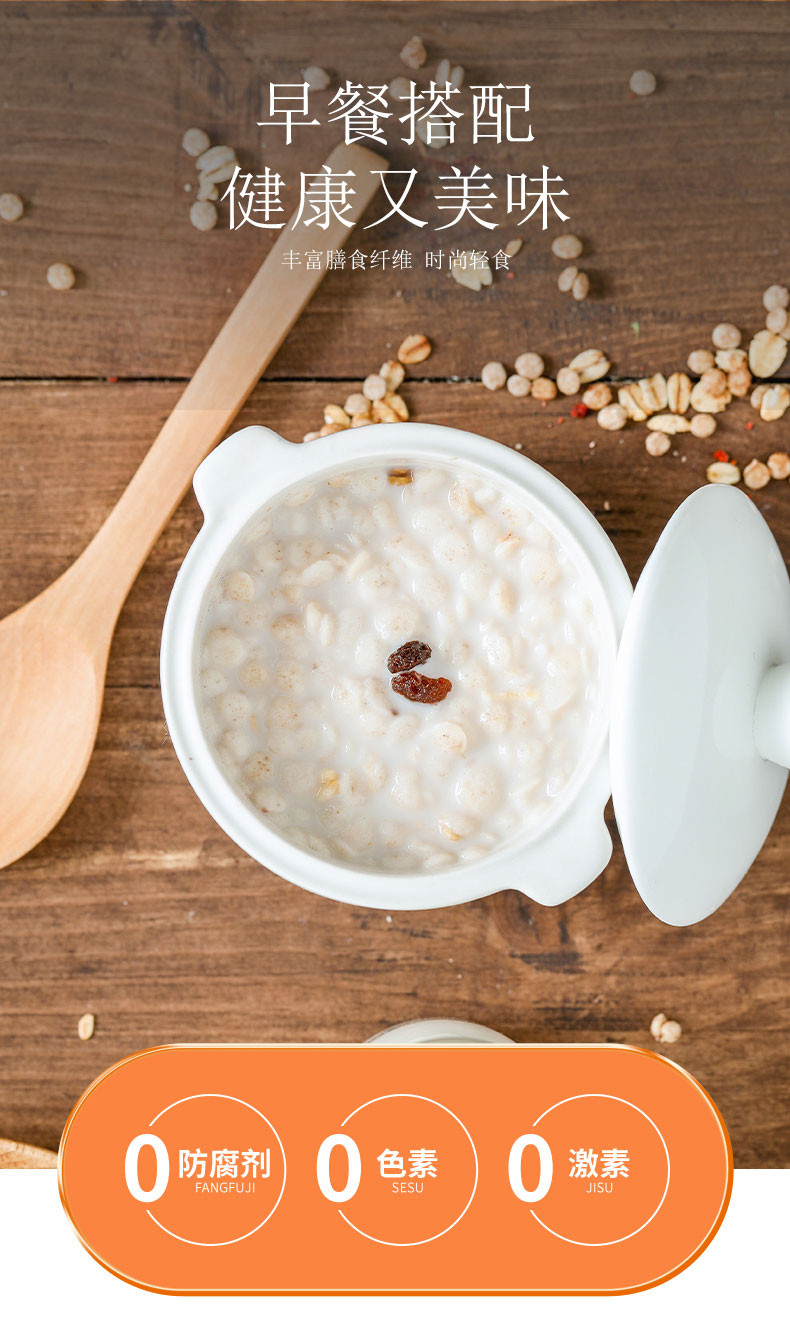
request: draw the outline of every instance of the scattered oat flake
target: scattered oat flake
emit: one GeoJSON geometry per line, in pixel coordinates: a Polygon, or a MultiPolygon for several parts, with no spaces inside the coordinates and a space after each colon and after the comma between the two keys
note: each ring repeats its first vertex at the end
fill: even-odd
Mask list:
{"type": "Polygon", "coordinates": [[[95,1017],[93,1013],[84,1013],[79,1020],[77,1030],[79,1039],[86,1041],[92,1038],[95,1028],[95,1017]]]}

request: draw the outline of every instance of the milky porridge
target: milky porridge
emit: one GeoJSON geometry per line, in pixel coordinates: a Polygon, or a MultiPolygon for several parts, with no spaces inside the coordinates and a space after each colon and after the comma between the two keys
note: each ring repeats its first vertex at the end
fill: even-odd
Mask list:
{"type": "Polygon", "coordinates": [[[386,871],[438,870],[471,861],[546,821],[583,759],[600,698],[600,637],[586,583],[569,555],[516,491],[468,470],[417,466],[412,469],[364,468],[302,485],[262,509],[226,553],[209,588],[199,635],[199,699],[204,732],[226,777],[278,833],[305,850],[342,863],[386,871]]]}

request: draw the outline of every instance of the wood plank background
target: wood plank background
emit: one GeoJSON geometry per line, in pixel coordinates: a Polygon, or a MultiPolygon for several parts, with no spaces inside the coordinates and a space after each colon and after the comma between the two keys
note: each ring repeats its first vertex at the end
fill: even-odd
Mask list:
{"type": "MultiPolygon", "coordinates": [[[[787,276],[788,18],[786,4],[157,4],[5,4],[0,11],[0,188],[19,191],[29,204],[25,220],[0,232],[0,607],[5,614],[44,587],[79,552],[117,497],[270,241],[256,231],[194,233],[186,219],[191,165],[179,150],[182,130],[196,122],[258,168],[264,83],[289,80],[316,58],[343,78],[390,81],[404,40],[419,30],[434,58],[446,53],[466,65],[474,81],[532,82],[536,144],[484,157],[495,176],[548,162],[566,178],[573,225],[585,238],[595,291],[583,306],[558,294],[546,235],[527,226],[513,277],[476,296],[434,272],[330,274],[239,420],[266,423],[296,441],[409,331],[425,331],[437,348],[404,389],[415,418],[465,427],[522,448],[573,488],[602,522],[635,577],[676,504],[702,482],[713,444],[693,440],[660,461],[647,458],[638,426],[614,436],[568,416],[568,402],[545,407],[486,392],[473,380],[483,360],[537,348],[555,368],[590,344],[610,352],[614,376],[678,368],[723,317],[752,332],[762,325],[761,290],[787,276]],[[75,264],[79,287],[64,297],[47,289],[43,272],[55,258],[75,264]],[[628,96],[629,73],[646,65],[659,75],[659,92],[645,102],[628,96]]],[[[660,1009],[680,1019],[685,1034],[669,1052],[711,1090],[731,1130],[738,1165],[777,1166],[788,1162],[788,884],[790,813],[786,804],[749,878],[713,919],[679,932],[655,921],[637,898],[619,849],[600,881],[560,909],[541,909],[514,891],[449,911],[387,915],[317,899],[270,875],[232,845],[194,799],[167,740],[158,685],[158,639],[170,585],[200,521],[195,501],[187,497],[144,568],[118,624],[96,754],[74,805],[44,844],[0,876],[0,1134],[54,1148],[72,1101],[96,1074],[127,1052],[169,1040],[360,1040],[394,1022],[427,1015],[472,1018],[522,1040],[650,1043],[649,1020],[660,1009]],[[93,1041],[77,1040],[76,1019],[90,1009],[97,1019],[93,1041]]],[[[746,431],[748,404],[729,410],[715,441],[743,460],[789,444],[787,421],[746,431]]],[[[338,134],[322,127],[289,153],[267,141],[264,158],[285,175],[315,167],[338,134]]],[[[776,483],[755,498],[790,555],[790,487],[776,483]]],[[[435,246],[435,240],[393,230],[375,246],[435,246]]],[[[439,167],[420,156],[424,200],[439,167]]],[[[410,150],[398,147],[392,163],[412,165],[410,150]]],[[[470,163],[468,144],[445,160],[470,163]]],[[[480,243],[472,230],[452,243],[480,243]]]]}

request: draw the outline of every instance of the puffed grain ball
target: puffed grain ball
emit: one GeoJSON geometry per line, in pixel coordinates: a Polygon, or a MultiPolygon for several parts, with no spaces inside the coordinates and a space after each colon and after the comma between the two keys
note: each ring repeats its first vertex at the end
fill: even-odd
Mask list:
{"type": "Polygon", "coordinates": [[[214,204],[207,200],[198,200],[191,205],[189,214],[191,223],[198,231],[208,232],[216,226],[218,219],[218,211],[214,204]]]}
{"type": "Polygon", "coordinates": [[[711,436],[716,430],[716,421],[712,414],[694,414],[690,421],[690,430],[693,435],[698,438],[706,438],[711,436]]]}
{"type": "Polygon", "coordinates": [[[516,373],[507,377],[506,384],[507,389],[510,394],[516,397],[523,397],[528,395],[530,391],[530,382],[516,373]]]}
{"type": "Polygon", "coordinates": [[[311,90],[319,91],[324,90],[328,87],[331,80],[328,72],[320,66],[313,65],[307,67],[301,71],[303,80],[311,90]]]}
{"type": "Polygon", "coordinates": [[[370,401],[382,400],[387,391],[387,385],[383,377],[379,374],[372,374],[365,378],[362,388],[362,393],[365,398],[370,401]]]}
{"type": "Polygon", "coordinates": [[[535,353],[529,352],[524,352],[517,357],[514,367],[517,374],[526,379],[533,381],[541,377],[544,371],[544,362],[541,356],[535,353]]]}
{"type": "Polygon", "coordinates": [[[688,356],[687,365],[693,373],[700,375],[706,371],[714,367],[714,357],[711,351],[700,349],[694,351],[688,356]]]}
{"type": "Polygon", "coordinates": [[[735,349],[718,350],[715,356],[715,365],[723,371],[728,373],[742,366],[747,365],[748,359],[747,352],[742,349],[734,348],[735,349]]]}
{"type": "Polygon", "coordinates": [[[543,401],[553,400],[557,394],[557,388],[555,383],[551,379],[541,376],[534,380],[531,385],[531,394],[533,398],[543,401]]]}
{"type": "Polygon", "coordinates": [[[200,156],[210,148],[210,140],[205,131],[199,128],[194,127],[187,130],[184,134],[182,140],[182,148],[188,155],[195,158],[200,156]]]}
{"type": "Polygon", "coordinates": [[[612,399],[612,391],[608,384],[600,382],[595,382],[583,393],[582,400],[587,407],[592,410],[597,411],[608,405],[612,399]]]}
{"type": "Polygon", "coordinates": [[[630,90],[635,94],[641,96],[651,95],[655,91],[657,84],[655,75],[651,72],[646,70],[637,70],[632,75],[629,81],[630,90]]]}
{"type": "Polygon", "coordinates": [[[723,371],[716,368],[705,370],[700,379],[700,386],[712,396],[716,397],[724,395],[728,388],[727,377],[723,371]]]}
{"type": "Polygon", "coordinates": [[[665,1014],[659,1013],[652,1019],[650,1027],[651,1034],[656,1041],[663,1043],[674,1043],[681,1037],[681,1027],[678,1022],[668,1019],[665,1014]]]}
{"type": "Polygon", "coordinates": [[[414,69],[422,68],[427,58],[427,53],[421,38],[415,35],[405,44],[400,53],[400,60],[408,67],[414,69]]]}
{"type": "Polygon", "coordinates": [[[571,265],[563,269],[558,278],[557,283],[559,289],[563,292],[570,292],[579,274],[578,267],[571,265]]]}
{"type": "Polygon", "coordinates": [[[597,423],[604,429],[608,431],[617,431],[625,426],[627,419],[627,415],[623,406],[618,403],[614,403],[606,406],[597,413],[597,423]]]}
{"type": "Polygon", "coordinates": [[[74,286],[76,279],[76,275],[74,269],[68,264],[61,262],[57,262],[50,265],[47,271],[47,282],[53,289],[61,291],[69,290],[74,286]]]}
{"type": "Polygon", "coordinates": [[[496,361],[490,361],[484,365],[481,371],[481,379],[482,383],[488,390],[493,391],[501,389],[505,384],[507,380],[507,372],[504,365],[500,362],[496,361]]]}
{"type": "Polygon", "coordinates": [[[652,1018],[650,1026],[650,1032],[654,1039],[658,1040],[663,1026],[667,1021],[666,1015],[663,1013],[658,1013],[652,1018]]]}
{"type": "Polygon", "coordinates": [[[645,442],[645,446],[648,453],[653,456],[660,456],[669,451],[671,444],[671,440],[669,435],[659,432],[652,432],[647,434],[645,442]]]}
{"type": "Polygon", "coordinates": [[[785,452],[775,452],[768,457],[767,466],[773,478],[779,480],[785,480],[790,478],[790,455],[785,452]]]}
{"type": "MultiPolygon", "coordinates": [[[[785,336],[786,339],[790,339],[790,317],[786,309],[780,307],[770,310],[767,314],[765,320],[766,329],[772,332],[785,336]]],[[[0,197],[0,205],[3,201],[0,197]]]]}
{"type": "Polygon", "coordinates": [[[743,480],[745,485],[749,488],[755,490],[761,489],[767,485],[771,478],[771,473],[767,465],[757,459],[753,459],[743,470],[743,480]]]}
{"type": "Polygon", "coordinates": [[[579,272],[572,284],[572,295],[575,301],[579,301],[583,300],[587,297],[590,287],[590,281],[588,275],[584,272],[579,272]]]}
{"type": "Polygon", "coordinates": [[[556,384],[559,391],[564,395],[568,396],[577,394],[581,385],[580,375],[573,369],[569,367],[563,367],[558,371],[556,379],[556,384]]]}
{"type": "Polygon", "coordinates": [[[356,414],[370,414],[370,402],[361,392],[356,392],[349,395],[344,403],[344,410],[350,417],[356,414]]]}
{"type": "Polygon", "coordinates": [[[405,370],[404,366],[400,361],[390,359],[382,363],[379,372],[380,376],[384,379],[387,384],[389,390],[395,392],[402,384],[405,377],[405,370]]]}
{"type": "Polygon", "coordinates": [[[551,250],[555,256],[564,260],[571,260],[580,256],[583,248],[582,241],[576,235],[570,234],[565,234],[557,237],[552,241],[551,250]]]}
{"type": "Polygon", "coordinates": [[[732,395],[737,397],[742,398],[748,395],[750,391],[752,379],[751,374],[747,366],[744,364],[736,367],[729,372],[727,378],[728,388],[732,395]]]}
{"type": "Polygon", "coordinates": [[[728,323],[720,323],[713,329],[712,336],[713,345],[718,349],[724,350],[733,349],[739,346],[742,338],[740,330],[734,324],[728,323]]]}
{"type": "Polygon", "coordinates": [[[15,193],[8,192],[0,195],[0,219],[7,222],[14,222],[22,217],[24,210],[24,204],[22,198],[15,193]]]}
{"type": "Polygon", "coordinates": [[[778,284],[774,284],[764,291],[763,298],[763,305],[768,312],[780,308],[787,308],[790,301],[790,293],[787,287],[778,284]]]}
{"type": "Polygon", "coordinates": [[[391,80],[389,87],[390,96],[395,100],[407,100],[410,98],[411,86],[411,82],[403,76],[399,75],[391,80]]]}
{"type": "Polygon", "coordinates": [[[767,384],[761,383],[753,390],[750,396],[750,403],[753,408],[759,410],[763,399],[769,388],[767,384]]]}

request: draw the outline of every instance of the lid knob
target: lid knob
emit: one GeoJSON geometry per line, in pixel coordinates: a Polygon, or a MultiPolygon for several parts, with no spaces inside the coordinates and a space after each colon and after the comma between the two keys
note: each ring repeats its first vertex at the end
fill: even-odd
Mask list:
{"type": "Polygon", "coordinates": [[[790,768],[790,664],[785,663],[771,667],[761,683],[755,708],[754,733],[757,748],[763,757],[785,768],[790,768]]]}

